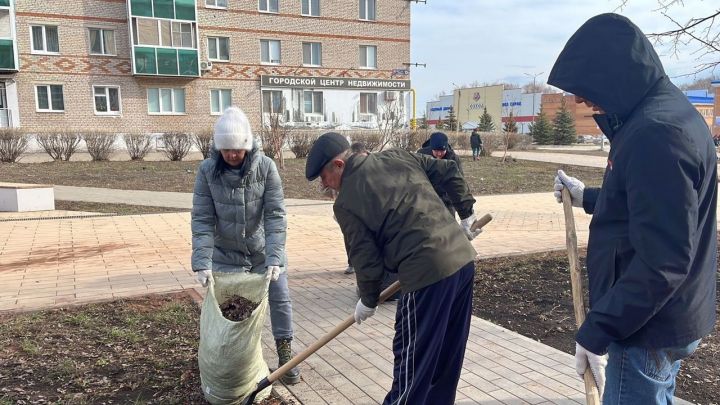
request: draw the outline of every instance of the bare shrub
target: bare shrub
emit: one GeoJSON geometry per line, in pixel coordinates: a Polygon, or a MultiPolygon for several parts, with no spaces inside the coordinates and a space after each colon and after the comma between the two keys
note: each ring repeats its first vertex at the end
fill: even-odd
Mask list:
{"type": "Polygon", "coordinates": [[[422,136],[422,130],[409,130],[407,131],[400,131],[395,135],[394,146],[400,148],[409,152],[416,152],[420,147],[423,140],[422,136]]]}
{"type": "Polygon", "coordinates": [[[108,161],[111,155],[115,150],[115,146],[114,146],[116,135],[115,133],[101,132],[90,132],[82,135],[87,147],[87,150],[93,161],[108,161]]]}
{"type": "Polygon", "coordinates": [[[453,149],[457,151],[462,150],[470,150],[470,144],[469,140],[470,134],[461,132],[446,132],[449,138],[449,142],[453,149]]]}
{"type": "Polygon", "coordinates": [[[126,146],[127,151],[132,161],[133,160],[137,160],[142,161],[147,154],[150,150],[151,146],[151,138],[149,135],[142,133],[128,133],[123,136],[126,146]]]}
{"type": "Polygon", "coordinates": [[[481,156],[487,157],[491,156],[494,151],[503,148],[504,143],[503,136],[500,134],[488,132],[484,132],[480,134],[483,143],[481,151],[481,156]]]}
{"type": "Polygon", "coordinates": [[[279,163],[279,168],[284,170],[284,159],[282,151],[288,137],[292,130],[292,127],[285,125],[282,114],[278,113],[269,114],[269,119],[266,126],[265,124],[261,129],[260,136],[264,154],[273,159],[277,159],[279,163]]]}
{"type": "Polygon", "coordinates": [[[290,148],[296,158],[305,158],[307,157],[312,146],[315,141],[319,137],[320,133],[316,131],[295,131],[289,134],[288,141],[290,148]]]}
{"type": "Polygon", "coordinates": [[[207,159],[210,155],[210,151],[212,146],[213,137],[213,133],[211,130],[207,130],[192,134],[193,143],[197,148],[202,153],[203,159],[207,159]]]}
{"type": "Polygon", "coordinates": [[[11,163],[17,162],[22,154],[26,151],[28,144],[28,139],[25,132],[16,128],[4,128],[0,130],[0,162],[11,163]]]}
{"type": "Polygon", "coordinates": [[[163,153],[170,161],[182,161],[182,159],[186,157],[189,152],[193,142],[190,134],[182,132],[166,132],[168,133],[163,133],[162,138],[164,146],[163,153]]]}
{"type": "Polygon", "coordinates": [[[383,145],[383,134],[377,131],[349,131],[343,134],[351,139],[351,143],[358,142],[362,143],[367,151],[371,152],[375,151],[379,151],[383,145]]]}
{"type": "Polygon", "coordinates": [[[37,141],[46,153],[55,161],[69,161],[72,156],[76,151],[82,139],[82,137],[80,133],[68,131],[52,131],[36,135],[37,141]]]}

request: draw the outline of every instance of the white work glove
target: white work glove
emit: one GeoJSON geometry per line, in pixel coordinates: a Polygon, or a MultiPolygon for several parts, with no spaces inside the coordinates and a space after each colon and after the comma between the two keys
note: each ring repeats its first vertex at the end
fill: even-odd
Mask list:
{"type": "Polygon", "coordinates": [[[466,218],[461,220],[461,225],[465,234],[469,240],[472,240],[479,235],[483,231],[480,229],[474,230],[476,231],[471,230],[472,225],[476,220],[475,214],[473,214],[466,218]]]}
{"type": "Polygon", "coordinates": [[[554,195],[558,203],[562,203],[562,195],[561,193],[563,188],[567,187],[572,199],[572,206],[577,207],[583,207],[583,195],[585,187],[584,183],[576,178],[567,176],[563,170],[558,170],[558,173],[555,178],[554,183],[554,195]]]}
{"type": "Polygon", "coordinates": [[[197,281],[201,284],[202,287],[207,287],[208,285],[209,279],[211,275],[212,271],[210,270],[201,270],[196,272],[196,277],[197,281]]]}
{"type": "Polygon", "coordinates": [[[272,281],[277,281],[279,278],[281,272],[281,268],[278,266],[268,266],[267,269],[266,275],[266,279],[268,279],[272,281]]]}
{"type": "Polygon", "coordinates": [[[357,324],[360,324],[368,318],[375,314],[377,308],[368,308],[363,304],[361,299],[359,299],[356,305],[355,313],[354,314],[354,318],[357,324]]]}
{"type": "Polygon", "coordinates": [[[599,393],[600,398],[602,399],[606,380],[605,373],[605,369],[608,363],[607,356],[600,356],[589,351],[584,348],[578,343],[576,343],[575,362],[576,371],[582,379],[586,369],[589,367],[594,377],[599,393]]]}

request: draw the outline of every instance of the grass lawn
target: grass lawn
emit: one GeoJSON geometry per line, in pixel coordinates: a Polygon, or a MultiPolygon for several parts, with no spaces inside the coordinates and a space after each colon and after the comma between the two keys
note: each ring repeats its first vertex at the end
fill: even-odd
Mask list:
{"type": "MultiPolygon", "coordinates": [[[[114,161],[112,162],[64,162],[0,164],[0,181],[7,182],[32,183],[108,188],[180,192],[192,192],[199,161],[181,162],[158,161],[148,162],[114,161]]],[[[470,157],[463,157],[463,169],[473,194],[478,195],[541,192],[551,191],[553,178],[557,169],[562,168],[569,174],[579,178],[589,185],[601,185],[603,169],[518,160],[502,163],[499,158],[484,158],[474,163],[470,157]]],[[[308,183],[304,177],[305,159],[287,159],[285,169],[281,171],[286,198],[322,199],[316,183],[308,183]]]]}

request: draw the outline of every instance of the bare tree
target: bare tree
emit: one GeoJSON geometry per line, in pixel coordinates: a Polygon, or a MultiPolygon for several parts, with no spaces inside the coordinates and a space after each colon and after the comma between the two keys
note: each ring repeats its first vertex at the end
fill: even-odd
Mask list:
{"type": "Polygon", "coordinates": [[[705,90],[710,89],[712,85],[712,81],[720,79],[720,76],[710,76],[702,78],[695,78],[692,82],[683,84],[678,86],[681,90],[685,91],[690,90],[705,90]]]}
{"type": "MultiPolygon", "coordinates": [[[[648,34],[649,38],[657,44],[664,44],[669,46],[672,54],[678,56],[685,47],[692,47],[691,54],[695,56],[698,63],[693,71],[685,76],[694,75],[706,71],[714,71],[720,64],[720,58],[716,56],[720,51],[720,8],[704,16],[693,17],[686,21],[679,21],[671,15],[673,6],[685,6],[685,0],[657,0],[658,8],[654,11],[658,12],[671,22],[673,28],[665,31],[648,34]],[[710,61],[705,60],[710,55],[710,61]]],[[[632,0],[622,0],[617,9],[622,9],[632,0]]]]}
{"type": "Polygon", "coordinates": [[[528,93],[535,93],[550,94],[557,93],[560,91],[555,88],[546,84],[540,83],[533,84],[532,82],[524,85],[522,87],[523,92],[528,93]]]}
{"type": "Polygon", "coordinates": [[[205,130],[193,134],[192,139],[194,144],[202,154],[204,160],[209,157],[213,139],[213,132],[210,130],[205,130]]]}
{"type": "Polygon", "coordinates": [[[380,107],[380,123],[379,121],[380,142],[379,151],[382,151],[386,147],[393,142],[396,135],[403,125],[403,112],[402,105],[397,100],[393,100],[380,107]]]}
{"type": "Polygon", "coordinates": [[[270,113],[266,125],[262,126],[260,135],[264,153],[269,157],[278,160],[280,170],[285,168],[284,162],[283,148],[293,127],[284,125],[283,113],[270,113]]]}

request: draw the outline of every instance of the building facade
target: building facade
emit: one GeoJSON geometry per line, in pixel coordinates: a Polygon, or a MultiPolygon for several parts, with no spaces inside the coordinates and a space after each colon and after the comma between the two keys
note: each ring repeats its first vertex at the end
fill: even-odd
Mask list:
{"type": "Polygon", "coordinates": [[[555,94],[542,94],[542,110],[550,121],[554,120],[557,113],[561,108],[562,103],[564,98],[565,105],[573,117],[575,122],[576,131],[578,136],[587,135],[598,136],[602,134],[593,117],[594,111],[583,103],[581,104],[576,103],[575,96],[570,94],[557,93],[555,94]]]}
{"type": "Polygon", "coordinates": [[[518,132],[524,134],[530,132],[530,124],[532,124],[542,108],[542,93],[523,93],[521,89],[503,90],[502,113],[502,122],[504,123],[508,121],[511,114],[517,125],[518,132]]]}
{"type": "Polygon", "coordinates": [[[690,90],[682,92],[687,96],[689,102],[694,106],[706,122],[709,128],[713,129],[714,121],[714,110],[715,102],[714,89],[708,90],[690,90]]]}
{"type": "Polygon", "coordinates": [[[298,126],[373,128],[391,114],[406,125],[410,98],[409,70],[403,68],[410,58],[410,3],[385,0],[97,0],[59,2],[0,0],[0,124],[35,131],[50,129],[159,132],[176,130],[197,131],[211,128],[218,115],[231,104],[244,109],[256,129],[274,113],[284,124],[298,126]]]}
{"type": "Polygon", "coordinates": [[[471,126],[479,121],[485,109],[490,114],[497,129],[502,129],[502,105],[504,86],[502,85],[487,86],[470,88],[455,89],[453,93],[453,108],[456,114],[459,124],[465,128],[469,122],[471,126]]]}
{"type": "Polygon", "coordinates": [[[720,138],[720,81],[712,81],[712,91],[714,91],[714,110],[712,126],[711,127],[713,136],[716,138],[720,138]]]}

